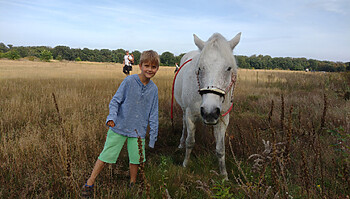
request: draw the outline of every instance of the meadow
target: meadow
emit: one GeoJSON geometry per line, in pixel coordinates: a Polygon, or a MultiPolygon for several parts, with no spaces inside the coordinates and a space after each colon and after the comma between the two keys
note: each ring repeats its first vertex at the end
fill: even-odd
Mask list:
{"type": "MultiPolygon", "coordinates": [[[[154,80],[159,89],[159,136],[154,150],[146,149],[147,161],[144,168],[145,180],[140,179],[135,189],[127,189],[129,179],[127,152],[123,150],[117,163],[106,166],[96,181],[94,198],[350,198],[350,102],[346,97],[350,89],[350,73],[340,73],[296,72],[272,70],[253,70],[239,69],[234,101],[234,108],[230,115],[230,122],[226,135],[226,162],[230,181],[225,181],[217,174],[219,169],[215,153],[215,142],[211,127],[199,124],[196,136],[196,143],[188,168],[181,167],[185,150],[177,148],[182,130],[182,113],[179,107],[175,105],[173,126],[170,118],[171,88],[174,75],[174,67],[161,67],[154,80]]],[[[18,61],[0,60],[0,198],[79,198],[81,188],[87,179],[99,154],[103,147],[107,130],[105,120],[108,113],[108,104],[124,77],[121,64],[111,63],[71,62],[46,62],[28,61],[23,59],[18,61]]],[[[134,65],[132,74],[139,73],[138,67],[134,65]]]]}

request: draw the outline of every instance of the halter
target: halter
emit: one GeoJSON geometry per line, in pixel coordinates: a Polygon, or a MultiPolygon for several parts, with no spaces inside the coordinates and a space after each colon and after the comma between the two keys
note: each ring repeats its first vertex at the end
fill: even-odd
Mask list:
{"type": "MultiPolygon", "coordinates": [[[[223,101],[225,100],[225,97],[228,92],[232,89],[233,92],[235,86],[236,80],[237,75],[233,73],[232,74],[230,83],[226,89],[225,90],[214,86],[208,86],[205,88],[201,88],[199,78],[199,72],[198,70],[196,74],[197,78],[197,81],[199,90],[198,91],[200,95],[210,93],[218,95],[224,98],[223,101]]],[[[227,115],[232,109],[234,104],[233,101],[233,93],[231,93],[231,100],[230,98],[231,105],[229,109],[225,113],[221,115],[223,117],[227,115]]]]}

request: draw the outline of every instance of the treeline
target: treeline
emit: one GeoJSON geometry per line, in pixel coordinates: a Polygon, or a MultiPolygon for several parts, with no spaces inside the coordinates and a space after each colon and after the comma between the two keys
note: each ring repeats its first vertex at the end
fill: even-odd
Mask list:
{"type": "MultiPolygon", "coordinates": [[[[29,60],[40,59],[44,61],[48,61],[52,59],[58,60],[81,61],[104,62],[108,62],[123,63],[123,58],[125,54],[125,50],[123,49],[112,50],[106,49],[95,49],[93,50],[86,48],[81,49],[77,48],[72,48],[65,46],[57,46],[53,48],[45,46],[21,46],[5,45],[4,43],[0,43],[0,58],[16,59],[23,58],[29,58],[29,60]]],[[[247,56],[238,55],[236,57],[239,68],[256,69],[271,69],[294,70],[324,71],[329,72],[335,72],[350,71],[350,62],[345,63],[341,62],[321,61],[312,59],[284,57],[275,57],[259,55],[247,56]]],[[[160,61],[162,66],[174,66],[176,62],[179,64],[184,53],[177,56],[170,52],[165,52],[160,55],[160,61]]],[[[134,64],[139,64],[141,52],[137,50],[131,52],[134,56],[135,60],[134,64]]]]}
{"type": "MultiPolygon", "coordinates": [[[[21,58],[28,58],[31,60],[38,58],[44,61],[48,61],[52,59],[58,60],[79,61],[104,62],[108,62],[123,63],[123,58],[127,50],[121,49],[114,50],[104,49],[99,50],[97,49],[92,50],[87,48],[80,49],[78,48],[72,48],[65,46],[57,46],[53,48],[45,46],[19,46],[5,45],[4,43],[0,43],[0,58],[6,58],[15,60],[21,58]]],[[[181,58],[184,54],[177,56],[169,52],[163,52],[160,56],[161,65],[166,66],[174,66],[176,63],[180,63],[181,58]]],[[[134,57],[134,63],[135,65],[139,64],[141,52],[137,50],[130,52],[134,57]]]]}
{"type": "Polygon", "coordinates": [[[319,61],[320,60],[302,58],[280,57],[276,57],[272,58],[271,56],[265,55],[267,56],[259,55],[254,55],[249,57],[245,56],[236,56],[238,63],[240,68],[259,69],[271,69],[294,70],[303,70],[316,71],[337,72],[350,71],[350,62],[343,63],[343,62],[319,61]]]}

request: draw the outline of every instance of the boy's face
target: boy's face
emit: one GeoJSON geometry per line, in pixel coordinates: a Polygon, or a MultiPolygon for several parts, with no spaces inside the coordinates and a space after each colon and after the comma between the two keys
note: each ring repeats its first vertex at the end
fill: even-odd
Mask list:
{"type": "Polygon", "coordinates": [[[141,75],[145,76],[148,79],[152,79],[150,78],[154,77],[157,72],[159,68],[159,66],[153,63],[147,62],[145,62],[139,65],[141,71],[141,75]]]}

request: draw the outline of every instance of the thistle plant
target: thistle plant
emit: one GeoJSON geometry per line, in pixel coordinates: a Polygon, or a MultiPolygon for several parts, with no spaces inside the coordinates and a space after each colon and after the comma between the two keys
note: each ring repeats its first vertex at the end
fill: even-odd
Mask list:
{"type": "Polygon", "coordinates": [[[138,133],[136,129],[135,130],[138,136],[137,138],[139,154],[140,158],[139,159],[140,164],[139,168],[140,172],[142,178],[141,187],[139,194],[142,195],[144,189],[146,189],[146,198],[150,198],[150,184],[149,184],[145,175],[144,166],[144,157],[142,144],[142,140],[138,133]]]}

